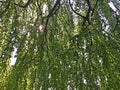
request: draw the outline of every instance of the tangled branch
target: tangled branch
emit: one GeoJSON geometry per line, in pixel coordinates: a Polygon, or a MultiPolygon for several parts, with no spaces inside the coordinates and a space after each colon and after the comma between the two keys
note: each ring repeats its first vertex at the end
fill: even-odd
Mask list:
{"type": "Polygon", "coordinates": [[[75,11],[72,6],[71,1],[69,0],[69,4],[72,11],[79,16],[80,16],[84,19],[86,19],[86,17],[75,11]]]}
{"type": "Polygon", "coordinates": [[[85,25],[86,21],[87,21],[89,25],[91,24],[90,21],[90,16],[93,15],[94,12],[98,2],[98,0],[96,2],[94,6],[94,8],[92,8],[90,1],[91,0],[86,0],[88,6],[88,10],[86,15],[84,16],[74,10],[72,6],[71,1],[69,0],[69,4],[72,11],[76,14],[84,19],[83,24],[81,25],[85,25]]]}
{"type": "Polygon", "coordinates": [[[47,16],[45,17],[46,19],[44,31],[45,35],[47,35],[47,28],[50,17],[54,15],[54,13],[55,15],[58,10],[59,10],[60,6],[60,0],[57,0],[55,4],[47,16]]]}

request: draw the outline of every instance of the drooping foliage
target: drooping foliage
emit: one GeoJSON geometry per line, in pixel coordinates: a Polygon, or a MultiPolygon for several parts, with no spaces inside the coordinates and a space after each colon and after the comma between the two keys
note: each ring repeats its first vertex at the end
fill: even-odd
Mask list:
{"type": "Polygon", "coordinates": [[[0,89],[3,90],[119,90],[120,88],[120,21],[119,8],[118,11],[114,11],[110,8],[107,0],[27,0],[2,0],[0,3],[0,89]],[[10,64],[15,61],[16,61],[14,65],[10,64]]]}

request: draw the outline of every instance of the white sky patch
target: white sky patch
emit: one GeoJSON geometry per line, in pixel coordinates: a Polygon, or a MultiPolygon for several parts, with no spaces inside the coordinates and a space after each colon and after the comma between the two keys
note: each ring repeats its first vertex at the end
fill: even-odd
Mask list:
{"type": "Polygon", "coordinates": [[[117,10],[112,2],[110,2],[108,3],[111,8],[115,11],[117,11],[117,10]]]}
{"type": "Polygon", "coordinates": [[[13,66],[16,62],[17,58],[16,56],[17,54],[16,51],[17,53],[17,48],[14,46],[13,45],[14,50],[15,51],[11,52],[11,56],[9,64],[11,65],[9,66],[13,66]]]}
{"type": "Polygon", "coordinates": [[[50,80],[51,78],[51,72],[48,77],[50,80]]]}
{"type": "Polygon", "coordinates": [[[47,5],[45,3],[43,6],[43,13],[47,13],[46,12],[48,9],[47,5]]]}
{"type": "Polygon", "coordinates": [[[83,79],[83,83],[86,84],[87,84],[87,81],[84,77],[83,79]]]}

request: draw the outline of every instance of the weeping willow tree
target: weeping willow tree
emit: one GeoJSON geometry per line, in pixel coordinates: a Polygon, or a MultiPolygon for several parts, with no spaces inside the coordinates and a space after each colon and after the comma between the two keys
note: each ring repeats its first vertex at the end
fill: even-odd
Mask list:
{"type": "Polygon", "coordinates": [[[119,90],[120,88],[120,17],[118,7],[114,12],[110,7],[107,0],[1,0],[0,3],[0,90],[119,90]],[[15,62],[14,65],[10,63],[15,62]]]}

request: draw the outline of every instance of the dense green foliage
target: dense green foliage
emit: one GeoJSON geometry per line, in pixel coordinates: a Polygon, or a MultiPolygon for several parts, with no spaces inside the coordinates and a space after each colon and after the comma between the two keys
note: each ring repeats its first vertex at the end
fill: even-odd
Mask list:
{"type": "Polygon", "coordinates": [[[0,90],[119,90],[120,88],[120,15],[116,14],[109,6],[107,0],[46,0],[4,0],[0,2],[0,90]],[[13,56],[13,59],[17,59],[15,65],[10,65],[11,59],[13,56]],[[16,55],[12,56],[16,49],[16,55]],[[41,28],[38,27],[41,25],[41,28]]]}

